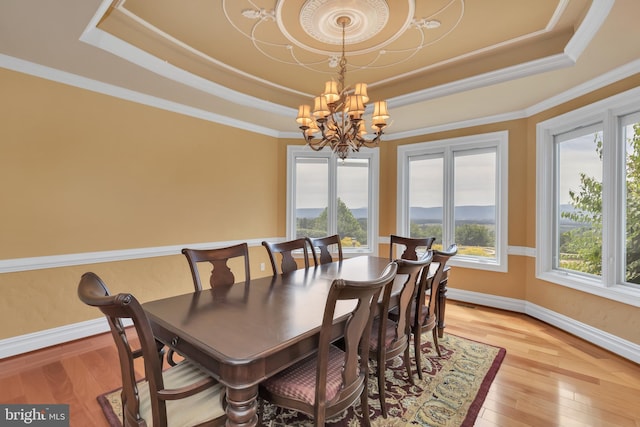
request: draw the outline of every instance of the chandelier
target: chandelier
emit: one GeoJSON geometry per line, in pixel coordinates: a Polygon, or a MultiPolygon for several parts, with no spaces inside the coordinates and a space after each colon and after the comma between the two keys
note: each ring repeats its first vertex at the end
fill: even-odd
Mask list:
{"type": "Polygon", "coordinates": [[[366,138],[367,132],[363,116],[368,102],[367,87],[365,83],[357,83],[353,89],[345,86],[345,81],[347,61],[345,54],[345,30],[352,20],[346,16],[339,16],[336,23],[342,28],[342,53],[339,63],[338,81],[331,80],[325,83],[325,92],[314,98],[314,108],[312,113],[310,105],[300,105],[296,120],[309,147],[316,151],[320,151],[327,145],[343,160],[348,157],[349,152],[358,152],[362,146],[371,148],[377,147],[384,129],[387,125],[386,121],[389,117],[386,101],[378,101],[374,103],[371,127],[374,131],[374,136],[371,140],[366,138]],[[315,139],[315,134],[320,132],[321,139],[315,139]]]}

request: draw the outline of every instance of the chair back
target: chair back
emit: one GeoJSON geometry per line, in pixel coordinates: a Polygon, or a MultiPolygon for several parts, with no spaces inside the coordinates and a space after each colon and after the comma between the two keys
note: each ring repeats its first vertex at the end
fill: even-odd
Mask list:
{"type": "Polygon", "coordinates": [[[368,344],[376,305],[382,290],[394,281],[398,265],[394,262],[390,262],[379,278],[369,281],[353,281],[342,279],[335,279],[332,284],[327,299],[319,341],[317,374],[316,378],[315,415],[315,421],[324,420],[325,408],[333,406],[339,408],[330,413],[336,413],[353,404],[361,394],[367,393],[368,365],[368,344]],[[339,393],[328,403],[326,397],[329,346],[335,339],[334,315],[337,302],[343,300],[356,300],[356,305],[345,325],[343,333],[344,341],[344,363],[341,370],[342,382],[339,393]]]}
{"type": "Polygon", "coordinates": [[[415,298],[415,294],[419,279],[423,276],[422,271],[429,268],[432,260],[432,252],[429,251],[417,261],[402,259],[394,260],[398,266],[396,278],[403,281],[398,296],[393,298],[393,291],[398,288],[398,284],[392,283],[383,290],[382,302],[379,309],[380,313],[378,321],[379,325],[377,343],[378,347],[386,342],[386,358],[391,358],[401,354],[409,344],[411,321],[411,308],[415,298]],[[396,322],[392,340],[388,332],[387,324],[391,317],[396,322]],[[393,310],[393,316],[386,315],[393,310]],[[391,304],[392,299],[398,302],[391,304]]]}
{"type": "Polygon", "coordinates": [[[435,315],[436,311],[436,306],[440,290],[440,285],[442,281],[446,265],[449,259],[453,256],[457,254],[458,248],[456,244],[452,244],[448,249],[443,251],[437,250],[433,250],[433,257],[432,262],[438,263],[437,269],[431,279],[428,279],[428,270],[422,275],[420,283],[418,287],[417,300],[418,307],[424,308],[421,310],[416,310],[415,315],[414,324],[421,325],[423,331],[433,328],[437,320],[435,315]],[[425,301],[428,294],[429,296],[429,302],[425,301]]]}
{"type": "Polygon", "coordinates": [[[390,237],[390,252],[389,259],[395,259],[394,250],[399,250],[398,245],[404,246],[404,250],[400,256],[401,259],[405,259],[417,261],[419,257],[418,255],[417,248],[424,248],[425,252],[430,249],[436,238],[435,237],[421,238],[412,238],[399,236],[391,234],[390,237]]]}
{"type": "MultiPolygon", "coordinates": [[[[413,288],[411,298],[407,301],[401,299],[400,304],[397,310],[401,312],[404,307],[407,302],[405,311],[399,317],[399,322],[408,322],[398,326],[405,327],[410,326],[412,321],[411,317],[414,307],[411,306],[415,300],[414,296],[418,295],[422,281],[428,277],[431,264],[433,260],[433,251],[429,250],[416,261],[404,259],[395,260],[398,264],[398,276],[407,275],[405,280],[409,281],[413,288]]],[[[402,294],[403,297],[407,294],[402,294]]]]}
{"type": "Polygon", "coordinates": [[[206,262],[210,263],[212,267],[209,283],[212,288],[221,285],[230,285],[236,282],[236,278],[228,265],[230,259],[242,257],[244,261],[244,277],[246,282],[250,281],[250,269],[248,247],[247,243],[242,243],[232,246],[220,248],[199,250],[186,248],[181,250],[188,262],[192,276],[195,290],[199,291],[203,289],[201,281],[201,276],[198,269],[198,264],[206,262]]]}
{"type": "Polygon", "coordinates": [[[167,416],[164,401],[159,401],[157,397],[157,390],[162,390],[164,386],[161,368],[161,359],[158,352],[159,348],[152,332],[150,324],[143,309],[138,301],[132,294],[122,293],[112,296],[104,283],[95,273],[88,272],[82,275],[78,288],[78,295],[81,301],[90,306],[97,307],[106,317],[118,352],[122,377],[122,391],[121,398],[125,425],[137,425],[140,421],[140,399],[134,367],[134,359],[141,356],[144,361],[144,370],[150,391],[154,426],[166,425],[167,416]],[[136,341],[134,337],[128,337],[122,319],[131,319],[139,341],[139,348],[133,348],[131,343],[136,341]]]}
{"type": "Polygon", "coordinates": [[[263,241],[262,244],[266,249],[268,253],[274,276],[278,274],[278,271],[275,253],[279,253],[281,257],[280,270],[281,274],[285,274],[298,269],[298,265],[293,256],[293,252],[300,249],[303,253],[304,265],[305,270],[309,268],[309,251],[308,247],[310,243],[307,238],[298,238],[298,239],[282,242],[274,243],[263,241]]]}
{"type": "Polygon", "coordinates": [[[311,238],[310,241],[311,248],[316,265],[334,262],[330,251],[331,247],[335,245],[338,256],[338,261],[343,261],[343,256],[341,240],[339,234],[332,235],[320,238],[311,238]],[[316,248],[318,249],[318,253],[316,253],[316,248]]]}
{"type": "Polygon", "coordinates": [[[439,264],[435,274],[434,275],[434,281],[438,280],[438,283],[441,283],[443,279],[446,265],[450,258],[456,255],[458,251],[458,247],[457,244],[452,244],[445,250],[434,250],[433,261],[439,264]]]}

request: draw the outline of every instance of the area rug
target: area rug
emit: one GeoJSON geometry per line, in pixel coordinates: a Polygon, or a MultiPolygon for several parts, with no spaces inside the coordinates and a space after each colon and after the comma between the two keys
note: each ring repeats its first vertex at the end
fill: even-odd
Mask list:
{"type": "MultiPolygon", "coordinates": [[[[470,427],[474,424],[492,382],[506,353],[505,349],[485,344],[449,334],[440,339],[441,358],[432,348],[430,331],[422,339],[422,381],[414,374],[414,386],[409,382],[400,356],[388,362],[385,376],[388,418],[383,418],[381,414],[377,383],[372,362],[368,386],[371,423],[373,427],[419,426],[428,427],[470,427]]],[[[313,427],[313,421],[304,414],[275,407],[269,403],[261,402],[262,426],[277,427],[313,427]]],[[[115,390],[97,397],[111,427],[121,427],[120,391],[115,390]]],[[[334,427],[357,427],[361,425],[361,407],[357,404],[347,411],[327,421],[326,425],[334,427]]]]}

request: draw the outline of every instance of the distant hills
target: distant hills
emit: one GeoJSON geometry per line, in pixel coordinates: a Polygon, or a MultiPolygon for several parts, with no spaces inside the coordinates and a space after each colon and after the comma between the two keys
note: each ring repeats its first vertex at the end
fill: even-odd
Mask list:
{"type": "MultiPolygon", "coordinates": [[[[479,223],[491,223],[495,222],[495,206],[461,206],[456,209],[456,217],[458,221],[468,221],[472,220],[479,223]]],[[[442,207],[427,208],[421,207],[411,207],[411,218],[420,223],[439,223],[442,219],[442,207]]],[[[303,208],[296,211],[298,218],[317,218],[325,208],[303,208]]],[[[368,212],[367,208],[357,208],[352,210],[353,215],[358,219],[367,217],[368,212]]]]}
{"type": "MultiPolygon", "coordinates": [[[[455,211],[455,217],[458,222],[467,222],[472,221],[475,223],[495,223],[495,206],[466,205],[457,207],[455,211]]],[[[415,221],[419,223],[441,223],[442,217],[442,207],[436,207],[428,208],[422,207],[410,207],[410,217],[415,221]]],[[[306,208],[297,210],[297,218],[317,218],[325,208],[306,208]]],[[[358,219],[367,217],[368,208],[357,208],[352,210],[353,215],[358,219]]],[[[571,212],[575,210],[571,205],[565,204],[560,207],[562,212],[571,212]]],[[[573,222],[565,218],[561,218],[561,224],[566,225],[574,224],[573,222]]]]}

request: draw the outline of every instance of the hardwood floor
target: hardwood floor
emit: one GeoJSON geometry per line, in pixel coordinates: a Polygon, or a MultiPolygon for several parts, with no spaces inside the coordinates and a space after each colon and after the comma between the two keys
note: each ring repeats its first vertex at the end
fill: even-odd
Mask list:
{"type": "MultiPolygon", "coordinates": [[[[559,426],[566,427],[583,426],[640,427],[640,366],[525,315],[449,301],[446,314],[447,326],[446,332],[507,348],[507,354],[481,410],[475,425],[480,427],[495,426],[515,427],[524,426],[559,426]]],[[[71,426],[84,427],[108,427],[95,396],[120,386],[120,378],[116,352],[110,335],[103,335],[69,343],[0,361],[0,403],[70,403],[71,426]]]]}

